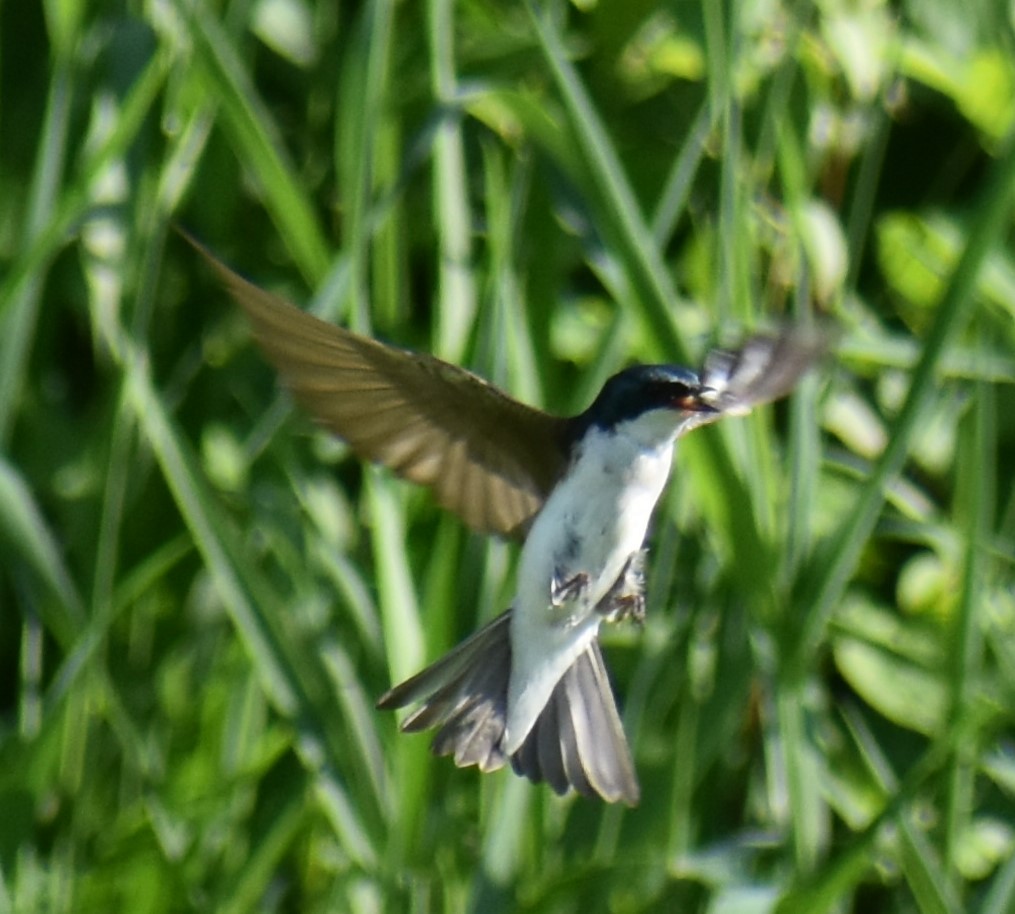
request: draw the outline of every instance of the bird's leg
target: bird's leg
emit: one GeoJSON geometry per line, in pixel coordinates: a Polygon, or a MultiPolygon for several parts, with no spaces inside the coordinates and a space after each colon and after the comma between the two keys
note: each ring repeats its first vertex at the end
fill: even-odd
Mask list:
{"type": "Polygon", "coordinates": [[[591,578],[587,572],[578,572],[565,579],[564,572],[561,568],[557,567],[551,580],[550,587],[550,598],[552,607],[559,607],[567,602],[579,599],[587,588],[591,578]]]}
{"type": "Polygon", "coordinates": [[[608,622],[619,622],[630,618],[641,625],[645,618],[645,580],[644,567],[648,549],[642,549],[631,554],[618,578],[596,608],[608,622]]]}

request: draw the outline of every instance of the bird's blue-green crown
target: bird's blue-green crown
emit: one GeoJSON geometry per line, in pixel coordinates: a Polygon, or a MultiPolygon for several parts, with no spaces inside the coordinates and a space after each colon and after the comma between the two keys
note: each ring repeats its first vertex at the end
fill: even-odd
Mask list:
{"type": "Polygon", "coordinates": [[[697,374],[689,369],[672,365],[637,365],[624,370],[609,379],[592,405],[579,417],[584,427],[596,426],[609,429],[624,421],[634,419],[648,411],[661,408],[680,409],[682,400],[700,393],[701,383],[697,374]]]}

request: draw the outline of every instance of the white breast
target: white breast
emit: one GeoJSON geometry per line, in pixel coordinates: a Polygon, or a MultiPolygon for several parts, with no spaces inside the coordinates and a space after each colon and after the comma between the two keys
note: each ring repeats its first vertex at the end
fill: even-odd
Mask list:
{"type": "Polygon", "coordinates": [[[612,433],[593,429],[567,477],[556,487],[534,524],[523,550],[519,571],[516,612],[541,609],[544,614],[549,604],[549,587],[555,573],[590,575],[589,602],[593,608],[618,577],[629,555],[642,547],[651,513],[665,485],[672,459],[672,438],[651,446],[622,429],[612,433]]]}

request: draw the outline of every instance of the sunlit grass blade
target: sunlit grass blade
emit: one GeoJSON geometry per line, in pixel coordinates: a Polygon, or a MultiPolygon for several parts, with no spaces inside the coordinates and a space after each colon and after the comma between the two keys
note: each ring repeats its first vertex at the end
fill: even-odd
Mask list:
{"type": "Polygon", "coordinates": [[[242,914],[257,907],[270,885],[293,841],[297,838],[299,830],[305,823],[306,807],[298,784],[297,789],[291,790],[287,796],[273,798],[275,812],[267,826],[258,834],[251,848],[239,879],[217,898],[216,909],[224,914],[242,914]]]}
{"type": "Polygon", "coordinates": [[[36,605],[48,630],[61,641],[70,644],[75,634],[84,623],[85,613],[83,602],[74,580],[63,559],[57,538],[49,528],[43,515],[25,481],[16,468],[0,457],[0,533],[3,537],[5,554],[10,557],[17,556],[32,573],[48,598],[40,600],[36,605]]]}
{"type": "Polygon", "coordinates": [[[785,775],[796,873],[807,874],[814,870],[818,861],[827,851],[830,838],[830,813],[822,791],[819,753],[809,735],[813,728],[813,720],[806,703],[804,690],[781,686],[776,697],[776,720],[780,736],[780,748],[785,766],[785,775]]]}
{"type": "MultiPolygon", "coordinates": [[[[439,302],[436,353],[451,361],[461,361],[471,331],[476,305],[476,291],[472,266],[471,243],[472,229],[468,203],[466,164],[460,118],[447,117],[439,126],[433,149],[435,202],[438,232],[440,275],[438,280],[439,302]]],[[[427,0],[432,91],[437,104],[442,107],[454,105],[456,93],[452,14],[454,7],[452,0],[427,0]]]]}
{"type": "Polygon", "coordinates": [[[965,739],[981,725],[974,719],[963,721],[957,730],[945,733],[929,746],[898,781],[882,749],[857,709],[846,705],[844,715],[846,724],[864,760],[873,783],[885,799],[884,805],[874,819],[810,874],[797,873],[783,894],[775,910],[777,914],[816,914],[836,910],[843,898],[848,898],[876,860],[877,844],[887,823],[895,823],[901,831],[909,877],[920,885],[913,889],[926,894],[924,901],[939,910],[953,911],[953,903],[946,887],[938,879],[939,866],[929,859],[929,852],[914,840],[913,824],[905,819],[911,814],[911,805],[930,780],[939,777],[957,741],[965,739]]]}
{"type": "Polygon", "coordinates": [[[341,76],[338,103],[348,114],[336,128],[334,139],[334,158],[345,204],[343,251],[349,263],[349,301],[352,327],[366,333],[372,332],[369,260],[371,252],[375,182],[374,151],[385,140],[381,133],[385,123],[383,101],[391,75],[391,44],[394,37],[393,4],[387,0],[362,8],[341,76]]]}
{"type": "MultiPolygon", "coordinates": [[[[964,551],[961,594],[955,613],[949,701],[951,719],[955,728],[970,712],[977,682],[985,678],[981,608],[989,604],[987,583],[993,581],[986,545],[993,527],[993,507],[996,497],[996,433],[993,426],[996,404],[990,388],[981,383],[977,385],[976,395],[969,414],[959,453],[957,484],[960,488],[964,517],[956,518],[956,525],[963,527],[966,539],[964,551]]],[[[962,846],[970,833],[976,773],[971,753],[961,744],[955,746],[955,753],[946,776],[948,794],[945,809],[945,839],[943,843],[944,877],[953,889],[961,882],[957,868],[962,846]]]]}
{"type": "Polygon", "coordinates": [[[422,668],[426,655],[421,616],[406,553],[403,547],[405,540],[405,516],[398,489],[399,484],[375,470],[370,470],[370,502],[373,515],[371,527],[377,572],[378,601],[383,625],[390,670],[395,682],[406,678],[422,668]]]}
{"type": "Polygon", "coordinates": [[[81,676],[94,669],[96,653],[101,650],[110,625],[120,615],[136,605],[143,595],[176,566],[193,548],[192,541],[183,537],[176,537],[151,553],[138,565],[123,573],[113,598],[107,605],[98,606],[83,630],[78,631],[74,647],[55,674],[45,699],[47,714],[55,714],[59,705],[76,686],[81,676]]]}

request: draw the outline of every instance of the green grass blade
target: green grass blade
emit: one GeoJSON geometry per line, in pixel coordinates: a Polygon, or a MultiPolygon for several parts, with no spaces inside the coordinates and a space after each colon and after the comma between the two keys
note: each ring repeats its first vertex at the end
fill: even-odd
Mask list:
{"type": "Polygon", "coordinates": [[[62,557],[58,539],[50,529],[25,480],[15,467],[0,457],[0,535],[4,540],[4,552],[9,557],[17,556],[29,568],[42,586],[42,590],[55,600],[55,604],[46,599],[37,604],[47,629],[63,642],[70,643],[75,632],[83,625],[85,617],[84,605],[74,580],[62,557]]]}
{"type": "Polygon", "coordinates": [[[223,125],[230,133],[242,166],[253,174],[264,196],[264,201],[284,241],[307,281],[315,285],[323,279],[330,262],[330,255],[314,207],[308,197],[280,138],[280,133],[254,90],[233,40],[204,5],[180,3],[177,7],[187,23],[194,48],[195,73],[206,97],[214,99],[219,108],[223,125]]]}
{"type": "Polygon", "coordinates": [[[557,26],[549,15],[528,2],[527,6],[543,51],[562,95],[578,145],[581,149],[601,203],[602,228],[611,232],[629,260],[633,282],[639,290],[643,318],[651,329],[653,352],[666,358],[687,362],[689,350],[675,317],[681,306],[681,301],[624,173],[623,168],[591,99],[574,68],[568,60],[557,26]]]}
{"type": "MultiPolygon", "coordinates": [[[[987,560],[987,546],[993,526],[992,509],[996,496],[994,482],[997,478],[994,456],[997,444],[993,421],[997,406],[990,388],[981,383],[977,387],[974,402],[961,437],[958,464],[960,500],[964,516],[956,519],[956,526],[963,526],[966,539],[963,560],[963,581],[955,618],[949,702],[952,725],[955,729],[973,712],[976,684],[985,678],[981,608],[989,604],[988,584],[993,578],[987,560]]],[[[956,869],[961,849],[971,830],[971,812],[975,807],[976,771],[970,747],[958,743],[948,774],[943,857],[946,862],[945,877],[953,888],[960,883],[961,875],[956,869]]]]}
{"type": "MultiPolygon", "coordinates": [[[[477,306],[471,248],[472,230],[467,191],[467,169],[460,118],[447,117],[440,125],[434,143],[434,188],[439,251],[440,274],[438,279],[439,303],[435,353],[453,362],[462,362],[477,306]]],[[[447,108],[455,104],[456,89],[452,15],[454,7],[452,0],[428,0],[428,15],[432,90],[437,105],[447,108]]]]}
{"type": "Polygon", "coordinates": [[[700,166],[705,150],[705,142],[712,122],[708,104],[702,104],[691,130],[674,162],[659,199],[651,224],[652,235],[656,245],[663,249],[667,241],[671,237],[680,218],[685,213],[690,196],[694,177],[700,166]]]}
{"type": "Polygon", "coordinates": [[[993,164],[987,185],[971,227],[969,240],[951,277],[927,336],[921,357],[913,372],[908,395],[894,423],[888,445],[873,469],[872,475],[860,492],[855,507],[820,553],[819,573],[799,603],[805,613],[793,658],[794,669],[802,670],[818,648],[827,620],[840,598],[880,512],[886,489],[901,469],[935,387],[934,377],[943,354],[967,318],[975,298],[974,292],[979,271],[1010,216],[1012,193],[1015,186],[1015,140],[1011,140],[993,164]]]}
{"type": "MultiPolygon", "coordinates": [[[[135,142],[141,125],[149,115],[159,92],[163,89],[170,62],[168,55],[156,54],[131,86],[120,108],[119,117],[103,143],[90,154],[73,183],[64,187],[54,211],[31,239],[29,244],[0,282],[0,315],[5,315],[27,286],[44,272],[49,261],[68,240],[67,236],[94,203],[92,196],[92,182],[112,162],[122,157],[131,143],[135,142]]],[[[5,334],[3,345],[14,345],[5,334]]]]}
{"type": "Polygon", "coordinates": [[[1015,909],[1015,855],[1006,861],[993,879],[989,890],[985,895],[981,904],[976,910],[976,914],[1008,914],[1015,909]]]}
{"type": "MultiPolygon", "coordinates": [[[[51,219],[55,208],[66,156],[73,94],[73,77],[67,61],[61,60],[57,64],[50,84],[45,116],[31,187],[31,196],[27,218],[27,236],[23,241],[26,247],[32,243],[51,219]]],[[[25,365],[30,355],[43,285],[42,271],[26,278],[23,285],[0,291],[0,379],[0,447],[8,440],[24,380],[25,365]]]]}
{"type": "Polygon", "coordinates": [[[365,333],[371,332],[371,293],[367,286],[373,229],[373,204],[375,184],[375,151],[384,141],[382,134],[384,100],[391,75],[390,48],[394,35],[393,4],[385,0],[363,8],[340,80],[339,108],[349,113],[336,123],[335,148],[336,168],[346,203],[343,240],[344,256],[349,259],[349,292],[353,327],[365,333]]]}
{"type": "Polygon", "coordinates": [[[369,833],[344,786],[327,760],[319,757],[321,748],[336,743],[328,727],[323,726],[312,701],[307,695],[299,671],[307,667],[297,663],[248,589],[256,585],[250,568],[241,576],[232,540],[213,508],[178,434],[174,430],[149,379],[147,368],[140,355],[133,355],[125,365],[127,397],[145,437],[159,459],[164,474],[220,594],[249,653],[252,662],[271,701],[287,716],[306,722],[299,742],[318,778],[315,786],[348,853],[364,864],[377,858],[369,833]]]}

